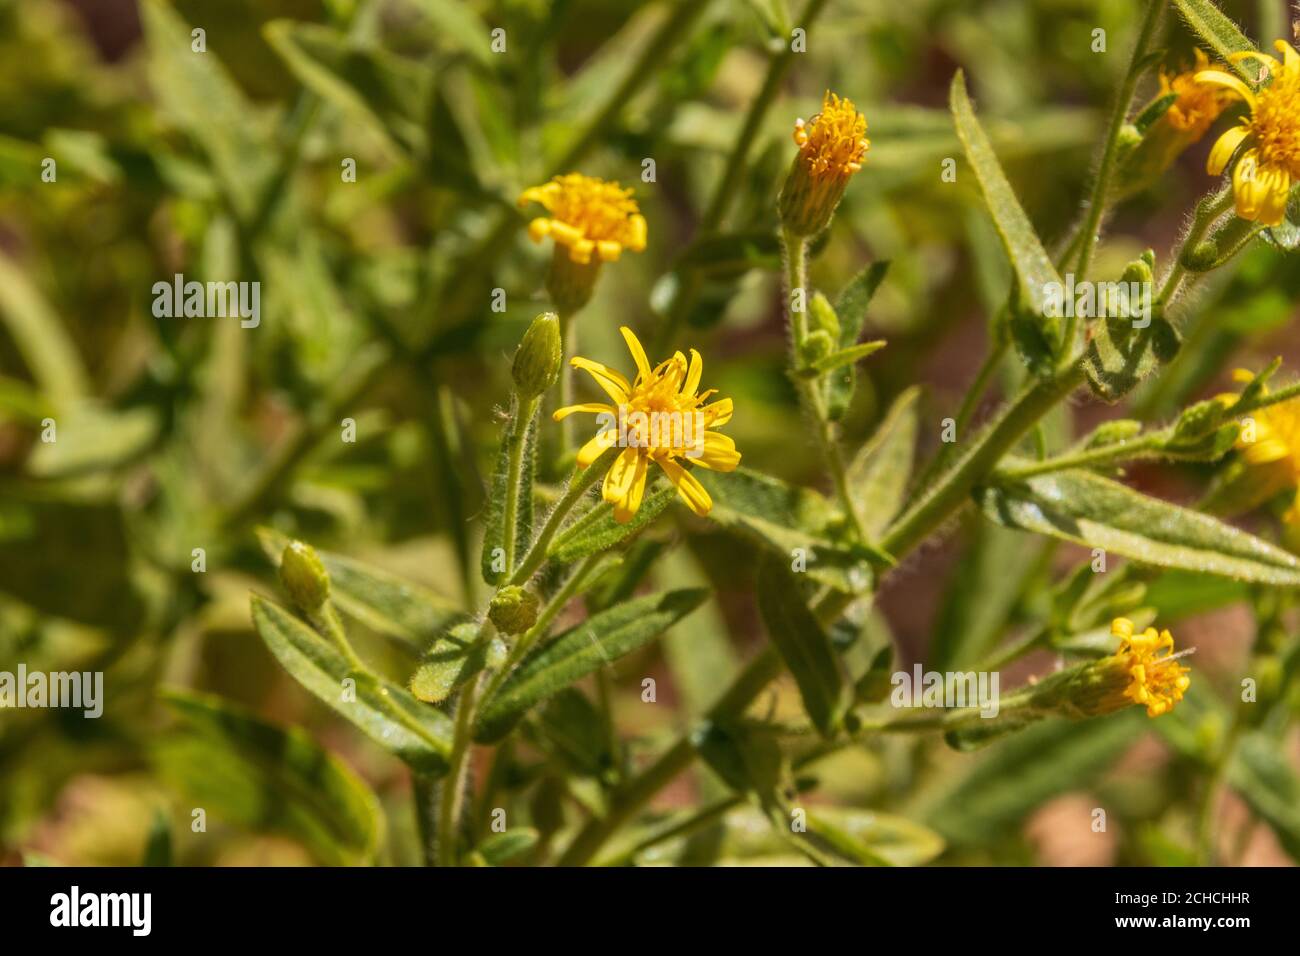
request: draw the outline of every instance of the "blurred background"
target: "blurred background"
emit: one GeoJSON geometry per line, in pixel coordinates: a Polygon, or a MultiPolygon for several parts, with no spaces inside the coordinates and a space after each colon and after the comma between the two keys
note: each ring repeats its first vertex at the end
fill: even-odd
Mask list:
{"type": "MultiPolygon", "coordinates": [[[[520,190],[571,168],[631,185],[649,224],[649,248],[607,267],[578,328],[582,354],[626,367],[619,324],[654,342],[677,311],[671,344],[702,351],[706,385],[736,399],[732,433],[749,466],[803,485],[820,477],[786,373],[774,197],[793,154],[793,120],[814,114],[826,88],[850,97],[867,117],[872,147],[812,265],[813,282],[831,294],[870,261],[892,261],[864,334],[890,344],[863,366],[844,435],[856,444],[909,385],[923,385],[917,457],[928,459],[978,366],[1011,275],[972,178],[941,182],[941,161],[962,155],[947,112],[947,86],[960,66],[1020,199],[1050,248],[1070,231],[1138,23],[1128,0],[830,0],[793,58],[719,224],[726,241],[693,245],[747,108],[804,4],[795,0],[696,0],[688,4],[615,0],[0,0],[0,669],[105,671],[104,717],[57,710],[0,711],[0,860],[9,864],[273,864],[416,861],[407,770],[304,693],[276,664],[249,625],[248,592],[276,590],[253,529],[264,524],[411,579],[439,597],[448,621],[481,604],[476,523],[509,389],[509,358],[527,323],[547,306],[541,284],[550,250],[529,243],[514,201],[520,190]],[[295,790],[294,760],[255,772],[174,723],[157,699],[159,686],[214,693],[332,753],[339,767],[324,807],[295,790]],[[261,282],[261,322],[153,315],[153,284],[175,276],[261,282]],[[193,808],[207,807],[206,832],[193,831],[193,808]],[[494,54],[486,38],[499,27],[507,50],[494,54]],[[505,311],[490,308],[493,288],[505,289],[505,311]]],[[[1203,823],[1227,863],[1284,864],[1300,849],[1300,801],[1260,808],[1246,783],[1210,792],[1197,744],[1223,735],[1261,620],[1247,587],[1169,574],[1155,580],[1145,601],[1195,654],[1194,693],[1226,704],[1187,707],[1176,729],[1161,733],[1134,715],[1022,735],[985,753],[956,755],[936,740],[887,740],[820,764],[812,801],[897,815],[899,863],[1170,864],[1190,862],[1203,823]],[[1108,808],[1106,833],[1091,828],[1093,807],[1108,808]]],[[[673,519],[635,546],[661,581],[706,581],[718,595],[662,642],[615,669],[613,719],[633,761],[664,746],[763,638],[752,598],[753,546],[711,525],[673,519]],[[657,677],[663,707],[638,706],[642,675],[657,677]]],[[[937,640],[987,649],[1036,625],[1051,584],[1081,559],[1077,552],[979,522],[972,513],[940,534],[885,582],[870,626],[898,647],[900,669],[925,659],[937,640]]],[[[1295,262],[1262,242],[1205,283],[1179,359],[1117,410],[1082,398],[1048,423],[1055,447],[1112,416],[1158,421],[1229,386],[1231,368],[1300,363],[1291,325],[1300,288],[1295,262]]],[[[1097,274],[1113,278],[1147,247],[1163,257],[1212,180],[1203,170],[1213,135],[1189,149],[1156,186],[1121,205],[1098,255],[1097,274]]],[[[507,790],[532,822],[572,820],[596,772],[540,745],[507,790]]],[[[1172,501],[1195,502],[1212,477],[1207,466],[1135,468],[1133,484],[1172,501]]],[[[1285,1],[1221,4],[1262,45],[1293,30],[1285,1]]],[[[410,651],[359,625],[359,645],[400,679],[411,671],[410,651]]],[[[658,810],[694,804],[718,790],[700,770],[664,791],[658,810]]],[[[1170,70],[1192,63],[1194,38],[1170,16],[1165,61],[1170,70]]],[[[1292,726],[1272,768],[1293,785],[1299,743],[1292,726]]],[[[736,837],[728,859],[765,859],[772,848],[736,837]]],[[[1004,676],[1004,687],[1053,665],[1042,653],[1004,676]]],[[[1259,534],[1277,536],[1272,512],[1244,518],[1259,534]]]]}

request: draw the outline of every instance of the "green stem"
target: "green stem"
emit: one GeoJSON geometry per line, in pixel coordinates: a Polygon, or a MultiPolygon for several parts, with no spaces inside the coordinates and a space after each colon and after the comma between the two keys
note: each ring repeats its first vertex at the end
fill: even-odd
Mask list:
{"type": "Polygon", "coordinates": [[[1178,246],[1173,256],[1173,264],[1156,299],[1156,305],[1163,306],[1172,301],[1180,289],[1187,273],[1183,260],[1188,250],[1194,250],[1211,226],[1233,203],[1232,187],[1228,186],[1213,195],[1206,196],[1197,204],[1192,225],[1178,246]]]}
{"type": "Polygon", "coordinates": [[[599,458],[586,468],[575,468],[564,493],[550,513],[537,537],[508,582],[514,585],[524,585],[545,560],[547,549],[567,514],[597,480],[601,478],[616,448],[606,450],[599,458]]]}
{"type": "MultiPolygon", "coordinates": [[[[696,231],[698,237],[706,237],[714,233],[722,223],[746,168],[749,154],[767,116],[794,61],[795,54],[792,43],[785,43],[781,52],[770,58],[762,86],[750,105],[740,131],[730,151],[696,231]]],[[[655,353],[665,352],[670,348],[680,326],[693,307],[704,284],[703,278],[698,270],[690,269],[682,277],[682,285],[657,335],[655,353]]],[[[826,5],[827,0],[810,0],[796,22],[807,33],[826,5]]]]}
{"type": "Polygon", "coordinates": [[[899,559],[913,549],[964,502],[975,485],[992,471],[1001,457],[1052,408],[1083,381],[1083,372],[1076,363],[1064,372],[1050,379],[1037,381],[1028,386],[1014,402],[1007,406],[984,434],[947,473],[889,527],[879,546],[899,559]]]}
{"type": "MultiPolygon", "coordinates": [[[[813,420],[816,440],[842,506],[852,524],[858,540],[865,543],[869,540],[866,529],[850,490],[846,468],[833,424],[829,419],[824,399],[820,390],[821,379],[797,375],[793,378],[805,413],[813,420]]],[[[786,305],[792,340],[792,366],[796,368],[801,364],[801,348],[808,335],[807,316],[810,291],[807,286],[807,240],[783,229],[782,238],[785,254],[786,305]],[[795,310],[793,302],[795,290],[800,290],[803,308],[795,310]]]]}
{"type": "Polygon", "coordinates": [[[459,824],[468,763],[467,759],[472,741],[472,730],[479,684],[482,675],[466,684],[457,703],[452,747],[448,760],[448,771],[442,782],[439,797],[437,832],[437,861],[440,866],[455,866],[459,858],[459,824]]]}
{"type": "MultiPolygon", "coordinates": [[[[1104,148],[1094,181],[1083,230],[1076,270],[1079,280],[1085,279],[1090,268],[1101,222],[1106,208],[1110,181],[1115,163],[1119,136],[1128,113],[1132,98],[1143,68],[1142,62],[1147,48],[1157,28],[1165,5],[1163,0],[1149,0],[1147,10],[1108,126],[1104,148]]],[[[1068,321],[1066,337],[1064,341],[1064,355],[1069,356],[1073,351],[1073,336],[1077,320],[1073,315],[1068,321]]]]}
{"type": "Polygon", "coordinates": [[[1062,455],[1027,464],[999,468],[997,474],[1001,477],[1018,479],[1075,468],[1085,468],[1116,464],[1148,457],[1158,456],[1159,450],[1168,436],[1162,430],[1133,440],[1092,449],[1062,455]]]}
{"type": "MultiPolygon", "coordinates": [[[[572,313],[566,310],[558,312],[561,334],[563,360],[560,372],[560,390],[559,407],[566,407],[575,404],[575,369],[569,364],[569,360],[576,355],[576,322],[572,313]]],[[[574,417],[570,416],[560,421],[561,442],[559,456],[561,460],[575,449],[574,432],[574,417]]]]}
{"type": "Polygon", "coordinates": [[[370,673],[370,670],[355,652],[347,638],[342,622],[332,604],[328,600],[316,611],[307,615],[316,630],[328,638],[343,655],[354,670],[364,673],[370,673]]]}
{"type": "Polygon", "coordinates": [[[531,487],[521,488],[522,465],[526,440],[537,408],[537,398],[532,398],[520,401],[517,397],[507,451],[507,482],[503,516],[504,526],[503,548],[507,573],[514,568],[517,531],[517,518],[521,494],[531,494],[531,487]]]}
{"type": "Polygon", "coordinates": [[[435,806],[437,802],[437,778],[424,774],[412,773],[412,796],[420,845],[422,865],[426,866],[435,866],[437,861],[435,848],[436,836],[436,819],[435,806]]]}

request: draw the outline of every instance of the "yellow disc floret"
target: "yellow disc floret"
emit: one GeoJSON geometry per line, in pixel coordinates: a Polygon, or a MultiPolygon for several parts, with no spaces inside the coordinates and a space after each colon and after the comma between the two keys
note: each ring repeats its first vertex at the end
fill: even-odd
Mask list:
{"type": "Polygon", "coordinates": [[[529,236],[537,242],[548,236],[567,249],[570,260],[584,265],[595,260],[606,262],[618,260],[624,249],[639,253],[645,248],[647,228],[631,190],[614,183],[575,173],[555,177],[551,182],[525,190],[518,199],[521,207],[534,202],[544,207],[550,215],[533,219],[528,226],[529,236]]]}

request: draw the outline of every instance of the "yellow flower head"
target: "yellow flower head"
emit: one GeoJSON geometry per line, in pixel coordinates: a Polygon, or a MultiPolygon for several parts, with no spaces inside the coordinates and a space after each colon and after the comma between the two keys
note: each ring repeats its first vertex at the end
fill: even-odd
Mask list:
{"type": "Polygon", "coordinates": [[[853,174],[861,168],[870,144],[865,135],[868,124],[852,102],[827,91],[824,97],[822,111],[807,122],[799,118],[795,123],[794,138],[799,150],[783,185],[778,204],[781,221],[785,229],[797,236],[812,237],[828,226],[853,174]]]}
{"type": "Polygon", "coordinates": [[[697,392],[702,374],[702,358],[693,348],[689,360],[679,351],[673,357],[651,368],[643,347],[629,327],[620,328],[638,370],[632,382],[616,370],[589,359],[574,356],[570,364],[588,372],[614,403],[584,403],[558,409],[553,415],[556,422],[578,411],[600,415],[601,429],[578,453],[577,466],[586,469],[610,447],[623,447],[603,479],[602,498],[613,505],[617,522],[628,522],[641,507],[649,462],[655,462],[678,490],[679,495],[696,514],[706,516],[713,505],[710,495],[683,463],[688,461],[708,469],[729,473],[738,466],[741,456],[731,438],[711,429],[731,420],[733,409],[731,398],[704,404],[717,390],[697,392]]]}
{"type": "Polygon", "coordinates": [[[826,90],[821,111],[807,123],[802,119],[795,120],[794,139],[800,150],[799,159],[813,179],[828,179],[845,181],[861,168],[871,142],[866,138],[867,122],[851,101],[826,90]]]}
{"type": "Polygon", "coordinates": [[[613,183],[575,173],[555,177],[551,182],[524,190],[519,199],[520,208],[533,201],[542,205],[551,216],[534,218],[528,226],[529,236],[538,243],[549,234],[558,244],[565,246],[572,261],[584,265],[592,262],[593,254],[601,262],[616,261],[624,249],[640,253],[646,245],[646,223],[630,190],[613,183]]]}
{"type": "MultiPolygon", "coordinates": [[[[1271,495],[1279,492],[1288,485],[1300,488],[1300,398],[1256,409],[1248,417],[1252,425],[1243,428],[1237,440],[1236,446],[1247,464],[1256,469],[1268,469],[1277,483],[1268,485],[1271,495]]],[[[1300,491],[1296,500],[1283,518],[1289,524],[1300,525],[1300,491]]],[[[1249,370],[1240,369],[1234,372],[1234,378],[1245,385],[1255,377],[1249,370]]]]}
{"type": "Polygon", "coordinates": [[[1262,66],[1264,85],[1254,91],[1240,78],[1225,71],[1209,70],[1197,73],[1195,80],[1222,88],[1248,105],[1249,115],[1221,136],[1210,154],[1207,169],[1214,176],[1223,172],[1231,158],[1241,150],[1233,171],[1234,198],[1238,217],[1275,227],[1284,221],[1287,202],[1292,184],[1300,178],[1300,54],[1288,43],[1279,39],[1274,46],[1284,56],[1281,62],[1269,55],[1252,51],[1233,54],[1230,58],[1234,63],[1253,58],[1262,66]]]}
{"type": "Polygon", "coordinates": [[[1120,648],[1114,656],[1122,665],[1128,674],[1129,682],[1122,694],[1133,702],[1145,706],[1149,717],[1158,717],[1170,711],[1182,699],[1190,684],[1189,669],[1177,663],[1180,656],[1174,653],[1174,639],[1168,630],[1157,632],[1154,627],[1148,627],[1142,634],[1135,633],[1133,622],[1125,618],[1117,618],[1112,623],[1111,634],[1121,640],[1120,648]]]}
{"type": "Polygon", "coordinates": [[[1232,100],[1232,94],[1219,85],[1203,82],[1197,79],[1199,74],[1209,69],[1210,62],[1206,54],[1198,48],[1195,52],[1195,66],[1190,70],[1171,75],[1162,70],[1160,77],[1160,98],[1175,93],[1178,97],[1163,116],[1175,130],[1189,134],[1192,142],[1201,138],[1232,100]]]}

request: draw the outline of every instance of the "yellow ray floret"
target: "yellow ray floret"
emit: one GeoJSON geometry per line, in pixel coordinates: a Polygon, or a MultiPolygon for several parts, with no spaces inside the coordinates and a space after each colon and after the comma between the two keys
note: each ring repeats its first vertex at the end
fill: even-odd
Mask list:
{"type": "Polygon", "coordinates": [[[1172,635],[1168,630],[1158,631],[1152,626],[1137,634],[1133,622],[1125,618],[1117,618],[1112,623],[1111,634],[1121,640],[1120,648],[1115,656],[1122,661],[1130,679],[1123,695],[1135,703],[1145,706],[1149,717],[1158,717],[1170,711],[1183,697],[1190,685],[1189,669],[1179,664],[1172,635]]]}
{"type": "MultiPolygon", "coordinates": [[[[1269,486],[1274,493],[1282,491],[1288,485],[1300,489],[1300,398],[1262,407],[1250,413],[1251,427],[1243,429],[1237,440],[1236,446],[1245,462],[1254,469],[1269,469],[1276,482],[1269,486]]],[[[1288,524],[1300,525],[1300,490],[1297,497],[1283,518],[1288,524]]],[[[1234,379],[1243,384],[1249,383],[1256,376],[1248,370],[1239,369],[1234,372],[1234,379]]],[[[1233,400],[1238,396],[1229,395],[1233,400]]]]}
{"type": "Polygon", "coordinates": [[[1164,115],[1172,127],[1189,135],[1193,141],[1199,140],[1233,99],[1232,94],[1220,85],[1198,81],[1198,75],[1210,69],[1210,62],[1206,54],[1198,48],[1195,52],[1195,64],[1192,69],[1172,75],[1162,71],[1160,78],[1160,97],[1176,94],[1177,98],[1164,115]]]}
{"type": "Polygon", "coordinates": [[[867,125],[865,119],[850,100],[827,91],[824,95],[822,110],[807,124],[802,118],[795,121],[794,139],[800,150],[800,158],[810,176],[817,179],[831,179],[846,180],[861,168],[871,141],[866,138],[867,125]]]}
{"type": "Polygon", "coordinates": [[[603,479],[602,497],[613,505],[615,518],[621,523],[629,521],[642,505],[649,463],[654,462],[675,486],[680,496],[697,515],[706,516],[712,507],[711,497],[686,464],[723,472],[734,471],[742,458],[731,438],[713,429],[729,422],[733,408],[730,398],[708,402],[716,390],[697,391],[702,377],[702,358],[693,348],[689,360],[681,352],[652,368],[639,340],[629,327],[620,328],[637,370],[631,381],[619,371],[589,359],[575,356],[570,364],[587,372],[610,399],[610,403],[586,403],[559,408],[553,415],[556,421],[578,412],[594,413],[601,417],[601,430],[578,451],[577,466],[587,468],[607,449],[616,446],[622,448],[603,479]]]}
{"type": "Polygon", "coordinates": [[[534,201],[544,207],[550,215],[533,219],[528,226],[529,236],[537,242],[548,236],[567,248],[571,261],[586,265],[595,259],[602,262],[616,261],[624,250],[642,252],[646,243],[646,223],[630,190],[613,183],[576,173],[556,177],[546,184],[526,189],[519,198],[520,208],[534,201]]]}
{"type": "Polygon", "coordinates": [[[1237,158],[1233,171],[1233,186],[1236,212],[1241,218],[1276,227],[1284,221],[1291,185],[1300,179],[1300,54],[1288,43],[1279,39],[1274,46],[1284,57],[1280,61],[1269,55],[1253,51],[1234,54],[1230,58],[1234,63],[1252,59],[1262,68],[1260,89],[1253,89],[1237,76],[1221,70],[1208,70],[1197,73],[1195,80],[1226,90],[1229,95],[1244,102],[1249,110],[1249,115],[1219,138],[1210,154],[1207,169],[1213,175],[1221,174],[1235,154],[1237,158]]]}

